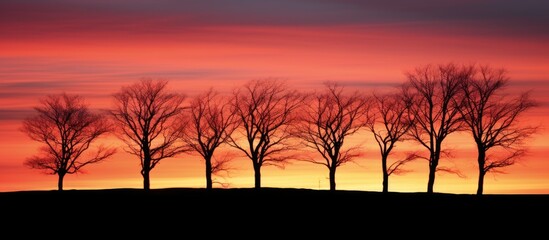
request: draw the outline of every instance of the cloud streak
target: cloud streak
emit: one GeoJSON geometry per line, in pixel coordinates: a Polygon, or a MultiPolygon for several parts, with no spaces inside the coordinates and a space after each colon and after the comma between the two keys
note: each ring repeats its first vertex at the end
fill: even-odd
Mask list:
{"type": "Polygon", "coordinates": [[[118,1],[50,1],[27,0],[19,1],[8,0],[0,2],[0,28],[5,38],[34,37],[81,38],[97,35],[108,38],[113,34],[123,36],[191,34],[207,27],[232,26],[301,26],[318,27],[348,25],[404,25],[435,26],[439,28],[471,34],[488,34],[511,35],[520,33],[528,36],[549,37],[549,5],[546,1],[526,0],[518,2],[514,0],[446,1],[416,1],[400,0],[392,1],[370,0],[345,0],[341,1],[329,0],[314,1],[308,0],[235,0],[231,1],[219,0],[201,1],[197,0],[183,1],[160,0],[118,1]]]}
{"type": "Polygon", "coordinates": [[[20,120],[24,119],[29,116],[30,116],[35,113],[33,109],[29,109],[25,108],[26,109],[0,109],[0,121],[13,120],[20,120]]]}

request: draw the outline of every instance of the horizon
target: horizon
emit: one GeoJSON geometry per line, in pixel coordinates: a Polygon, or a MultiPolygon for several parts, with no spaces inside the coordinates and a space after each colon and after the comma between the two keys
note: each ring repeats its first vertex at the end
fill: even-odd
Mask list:
{"type": "MultiPolygon", "coordinates": [[[[56,190],[57,175],[47,175],[23,165],[24,160],[38,152],[39,143],[32,141],[19,130],[24,118],[34,113],[33,109],[45,95],[63,92],[81,95],[93,109],[111,108],[113,103],[111,95],[121,88],[142,78],[167,79],[169,89],[192,97],[212,87],[226,95],[249,80],[273,78],[285,80],[294,90],[307,91],[321,88],[324,81],[334,81],[351,90],[359,90],[368,93],[394,88],[406,80],[405,73],[426,64],[486,64],[498,68],[505,68],[510,79],[509,93],[532,91],[532,98],[541,104],[523,116],[524,121],[541,125],[541,129],[528,142],[529,154],[514,165],[502,169],[506,174],[486,174],[484,194],[549,194],[549,163],[546,156],[549,151],[549,132],[544,121],[549,118],[549,44],[549,16],[549,3],[501,1],[496,5],[489,1],[429,1],[415,4],[400,0],[396,4],[377,1],[258,1],[240,0],[229,3],[220,0],[175,2],[171,1],[65,1],[9,0],[0,2],[0,104],[0,191],[56,190]]],[[[120,151],[104,162],[87,166],[84,174],[66,175],[65,189],[97,189],[142,188],[139,160],[120,151]]],[[[476,155],[471,136],[466,133],[455,133],[444,144],[454,150],[454,157],[441,159],[441,165],[455,167],[465,174],[465,178],[445,173],[436,175],[435,193],[475,194],[477,180],[476,155]]],[[[337,190],[381,191],[382,181],[379,151],[371,133],[362,130],[351,141],[364,142],[365,157],[337,168],[337,190]]],[[[195,155],[184,154],[173,159],[164,159],[151,173],[151,189],[170,188],[201,188],[205,186],[204,163],[195,155]]],[[[294,162],[281,169],[269,166],[262,168],[262,187],[321,189],[329,188],[327,168],[309,163],[294,162]]],[[[428,162],[418,161],[406,166],[411,172],[390,177],[389,192],[426,192],[428,162]]],[[[253,188],[253,169],[249,160],[236,158],[231,164],[235,169],[219,180],[229,184],[228,188],[253,188]]],[[[414,143],[401,143],[394,149],[423,149],[414,143]]],[[[118,147],[123,146],[119,140],[110,137],[102,140],[118,147]]]]}
{"type": "MultiPolygon", "coordinates": [[[[0,191],[0,193],[16,193],[49,192],[57,192],[64,193],[62,192],[85,191],[141,191],[145,192],[150,191],[183,191],[187,190],[194,191],[201,191],[206,192],[210,191],[243,190],[257,191],[261,192],[262,190],[271,191],[282,191],[286,190],[291,191],[309,191],[332,192],[355,192],[376,194],[383,195],[399,194],[408,195],[424,195],[429,196],[442,195],[465,196],[477,196],[474,192],[470,193],[457,193],[439,192],[427,193],[426,191],[408,192],[402,192],[390,191],[386,193],[379,191],[344,189],[337,189],[334,191],[327,189],[301,188],[289,187],[262,187],[258,190],[252,186],[250,187],[220,188],[207,189],[204,187],[177,187],[153,188],[146,190],[141,187],[131,188],[108,188],[66,189],[59,191],[57,189],[39,190],[29,190],[7,191],[0,191]]],[[[549,196],[549,193],[489,193],[487,194],[483,194],[483,196],[549,196]]]]}

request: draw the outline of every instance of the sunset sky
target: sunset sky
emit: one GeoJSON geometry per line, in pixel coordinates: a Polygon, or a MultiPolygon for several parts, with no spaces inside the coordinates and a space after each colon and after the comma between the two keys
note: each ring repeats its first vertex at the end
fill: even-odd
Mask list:
{"type": "MultiPolygon", "coordinates": [[[[405,81],[404,73],[422,65],[452,62],[462,64],[485,64],[506,69],[511,80],[509,92],[516,93],[531,90],[533,98],[541,104],[523,118],[526,124],[541,125],[539,132],[528,143],[529,154],[513,166],[503,169],[507,173],[486,175],[484,193],[549,193],[549,131],[547,127],[549,112],[549,2],[536,0],[433,0],[419,1],[397,0],[204,0],[177,1],[173,0],[79,0],[2,0],[0,4],[0,191],[48,190],[57,188],[57,175],[47,175],[23,165],[24,160],[37,153],[40,143],[34,142],[19,130],[23,119],[34,113],[32,108],[46,95],[64,92],[82,95],[93,109],[111,108],[113,102],[112,95],[122,87],[143,78],[167,79],[171,90],[183,93],[191,97],[211,87],[223,93],[228,93],[251,79],[278,78],[286,80],[293,89],[306,90],[321,88],[324,81],[335,81],[350,89],[357,89],[369,93],[378,89],[390,89],[405,81]]],[[[85,168],[85,173],[66,176],[64,189],[143,188],[139,159],[120,151],[105,162],[85,168]]],[[[443,173],[436,175],[435,192],[475,194],[477,181],[476,154],[471,137],[465,132],[447,138],[445,147],[453,149],[453,158],[441,159],[441,165],[455,167],[464,173],[464,177],[443,173]]],[[[355,136],[353,140],[364,144],[365,156],[339,168],[336,179],[338,189],[380,191],[382,186],[380,156],[371,133],[364,131],[355,136]]],[[[151,173],[151,188],[180,187],[205,188],[204,165],[197,155],[185,155],[163,160],[151,173]]],[[[325,189],[329,188],[328,171],[324,166],[294,161],[282,169],[267,166],[262,168],[263,187],[283,187],[325,189]]],[[[428,163],[423,160],[409,165],[407,174],[390,177],[389,191],[423,192],[427,189],[428,163]]],[[[254,187],[252,163],[237,153],[228,176],[217,179],[234,187],[254,187]]],[[[402,143],[394,151],[413,149],[424,150],[414,143],[402,143]]],[[[103,140],[111,145],[122,147],[122,142],[111,136],[103,140]]]]}

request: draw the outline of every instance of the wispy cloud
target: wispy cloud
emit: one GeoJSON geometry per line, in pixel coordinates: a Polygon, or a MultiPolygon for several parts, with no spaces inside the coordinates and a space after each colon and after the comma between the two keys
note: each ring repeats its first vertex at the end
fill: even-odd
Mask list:
{"type": "Polygon", "coordinates": [[[216,78],[223,80],[224,76],[239,74],[237,70],[232,69],[182,68],[178,66],[160,66],[154,65],[148,66],[141,64],[129,63],[125,64],[117,63],[108,60],[102,61],[92,61],[74,60],[59,58],[5,57],[0,57],[0,99],[35,98],[48,94],[62,92],[82,93],[87,95],[102,96],[110,95],[122,85],[144,78],[160,78],[170,80],[195,80],[216,78]]]}
{"type": "Polygon", "coordinates": [[[394,1],[370,0],[322,0],[318,1],[304,0],[230,0],[197,0],[181,1],[159,0],[119,1],[69,1],[7,0],[0,2],[0,28],[4,38],[33,37],[80,38],[95,36],[110,38],[120,35],[126,36],[192,34],[206,27],[218,26],[314,26],[388,24],[407,24],[411,23],[429,26],[436,26],[440,29],[475,34],[518,34],[549,37],[549,5],[548,1],[524,0],[519,2],[515,0],[435,1],[437,0],[421,1],[398,0],[394,1]]]}
{"type": "Polygon", "coordinates": [[[25,118],[34,114],[34,110],[32,108],[18,109],[1,109],[0,107],[0,121],[9,120],[21,120],[25,118]]]}

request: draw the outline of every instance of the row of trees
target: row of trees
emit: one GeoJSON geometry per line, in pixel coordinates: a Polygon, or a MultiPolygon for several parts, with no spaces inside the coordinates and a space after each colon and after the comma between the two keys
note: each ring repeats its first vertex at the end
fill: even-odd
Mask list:
{"type": "Polygon", "coordinates": [[[427,192],[432,193],[437,171],[453,171],[439,166],[440,158],[449,152],[441,147],[448,135],[458,131],[470,132],[477,147],[478,155],[478,195],[482,195],[485,173],[511,165],[524,153],[525,142],[537,129],[519,122],[519,116],[536,105],[526,92],[516,96],[506,95],[505,88],[510,82],[504,70],[487,66],[443,64],[422,66],[406,74],[407,81],[390,93],[367,94],[358,90],[352,91],[332,82],[326,82],[324,90],[306,93],[290,89],[283,81],[272,79],[250,81],[229,96],[220,94],[212,89],[194,97],[188,103],[184,94],[169,91],[167,81],[146,79],[122,88],[114,95],[114,107],[106,112],[92,112],[85,104],[82,97],[68,94],[50,95],[36,108],[37,114],[24,120],[22,130],[32,139],[45,144],[41,154],[26,160],[25,165],[58,175],[58,189],[62,191],[64,175],[75,173],[88,164],[97,163],[113,155],[116,149],[99,146],[87,159],[83,155],[100,136],[113,131],[125,144],[124,150],[140,158],[144,189],[150,189],[150,173],[161,160],[191,151],[202,156],[206,166],[206,188],[210,190],[213,186],[212,175],[226,169],[227,158],[218,158],[215,154],[217,148],[224,144],[231,146],[251,160],[255,176],[255,188],[261,188],[261,167],[269,165],[282,165],[290,160],[305,161],[326,166],[329,171],[330,190],[336,190],[336,171],[338,167],[361,156],[360,145],[345,144],[348,137],[364,129],[372,133],[380,151],[383,177],[383,192],[388,192],[389,176],[400,172],[403,165],[416,159],[426,159],[429,164],[427,192]],[[402,141],[415,141],[426,150],[407,154],[406,158],[394,160],[388,159],[397,143],[402,141]],[[488,155],[495,148],[502,148],[507,154],[488,155]]]}

